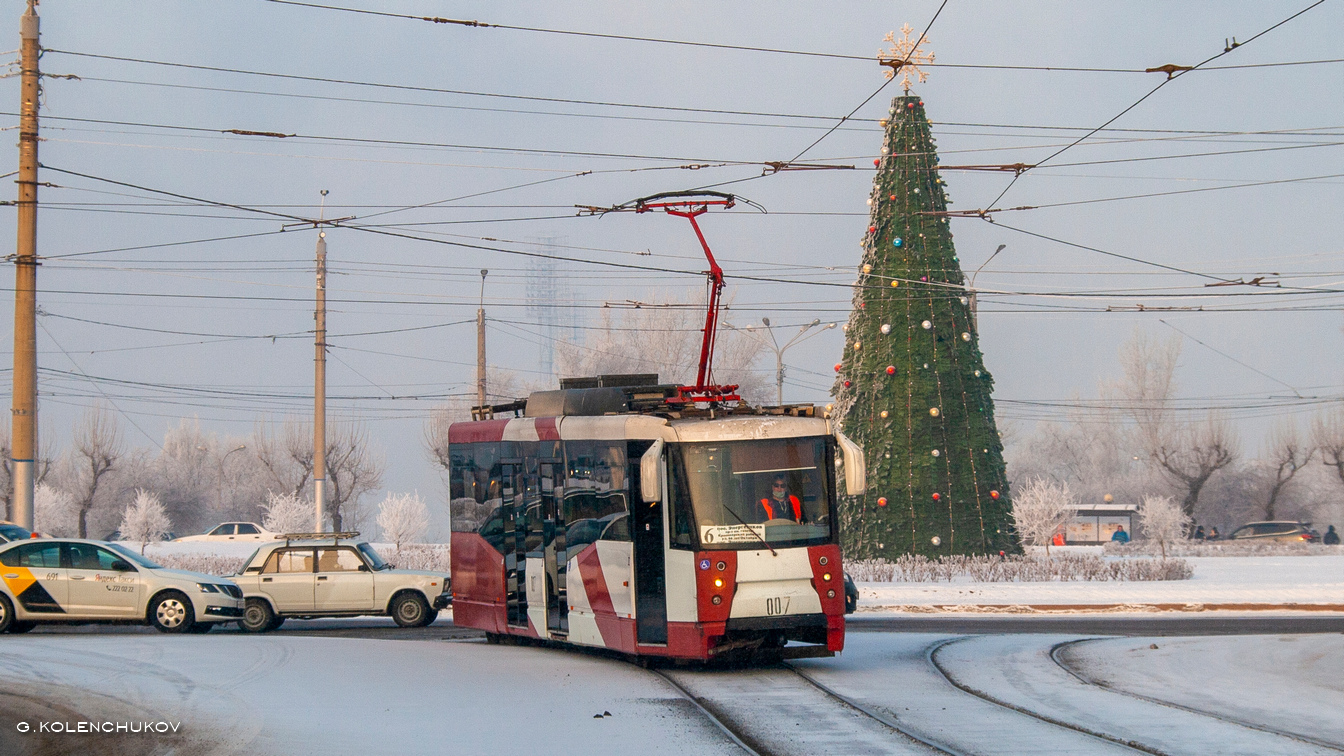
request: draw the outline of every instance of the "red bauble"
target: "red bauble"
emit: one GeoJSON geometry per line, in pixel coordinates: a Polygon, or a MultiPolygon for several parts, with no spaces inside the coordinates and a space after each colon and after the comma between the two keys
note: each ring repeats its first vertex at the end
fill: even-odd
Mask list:
{"type": "Polygon", "coordinates": [[[894,366],[888,366],[886,369],[886,373],[889,375],[894,375],[896,371],[896,370],[894,366]]]}
{"type": "Polygon", "coordinates": [[[837,373],[841,371],[842,367],[842,363],[836,363],[834,367],[834,368],[837,373]]]}
{"type": "Polygon", "coordinates": [[[894,195],[890,195],[890,199],[891,201],[895,201],[896,199],[896,195],[892,194],[894,195]]]}
{"type": "Polygon", "coordinates": [[[848,379],[843,382],[844,387],[847,388],[851,387],[851,383],[848,379]]]}
{"type": "Polygon", "coordinates": [[[941,498],[940,494],[935,492],[932,495],[933,500],[937,501],[941,498]]]}
{"type": "Polygon", "coordinates": [[[874,159],[874,163],[875,167],[880,165],[880,159],[874,159]]]}
{"type": "Polygon", "coordinates": [[[868,230],[870,234],[871,233],[875,233],[877,229],[876,228],[875,226],[870,226],[868,230]]]}
{"type": "Polygon", "coordinates": [[[911,109],[915,108],[915,103],[912,102],[907,104],[907,109],[911,109]]]}
{"type": "Polygon", "coordinates": [[[996,500],[1000,498],[1000,493],[996,490],[991,490],[990,495],[992,499],[996,500]]]}
{"type": "Polygon", "coordinates": [[[879,497],[877,502],[880,507],[884,507],[887,506],[888,500],[884,497],[879,497]]]}

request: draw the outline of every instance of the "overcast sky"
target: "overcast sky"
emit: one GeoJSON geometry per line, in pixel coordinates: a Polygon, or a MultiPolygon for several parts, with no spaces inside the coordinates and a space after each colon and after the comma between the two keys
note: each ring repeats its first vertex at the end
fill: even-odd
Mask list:
{"type": "MultiPolygon", "coordinates": [[[[804,157],[856,170],[787,172],[761,178],[763,161],[790,160],[884,83],[875,61],[721,49],[407,20],[245,0],[42,3],[45,74],[44,89],[41,159],[46,169],[40,196],[39,365],[41,398],[42,433],[63,447],[80,408],[105,397],[116,405],[129,443],[151,448],[183,416],[223,435],[247,435],[258,420],[311,416],[313,232],[261,211],[312,218],[322,189],[330,190],[326,212],[420,240],[339,228],[329,233],[330,417],[363,421],[387,462],[386,487],[442,497],[438,475],[421,449],[423,419],[442,396],[473,391],[479,268],[489,268],[490,361],[535,381],[543,333],[526,299],[534,258],[446,242],[595,260],[697,272],[703,259],[686,223],[660,215],[576,216],[574,205],[610,205],[648,194],[746,178],[728,187],[768,209],[709,215],[701,223],[727,273],[846,284],[855,279],[883,113],[900,88],[891,84],[804,157]],[[92,54],[281,75],[265,76],[88,57],[92,54]],[[229,128],[297,135],[284,139],[221,133],[229,128]],[[145,189],[246,207],[205,206],[145,189]],[[250,234],[249,238],[124,250],[250,234]]],[[[1062,416],[1073,396],[1095,397],[1097,381],[1115,377],[1117,346],[1138,327],[1162,336],[1184,332],[1179,391],[1192,407],[1219,406],[1239,421],[1247,451],[1254,453],[1270,416],[1294,413],[1302,421],[1341,394],[1341,201],[1344,195],[1344,63],[1201,70],[1176,78],[1101,132],[1020,178],[995,207],[1038,206],[1166,192],[1187,193],[1013,211],[951,221],[963,269],[974,271],[1000,243],[1008,247],[980,273],[982,344],[1001,416],[1028,432],[1036,418],[1062,416]],[[1262,276],[1284,288],[1205,285],[1262,276]],[[1186,271],[1108,256],[1041,236],[1186,271]]],[[[925,98],[944,166],[1037,162],[1117,115],[1163,81],[1150,67],[1195,64],[1286,19],[1312,2],[973,2],[949,0],[928,35],[938,64],[913,91],[925,98]],[[960,68],[955,65],[1115,69],[1119,72],[960,68]]],[[[927,25],[940,3],[472,3],[352,1],[346,6],[518,26],[873,57],[888,30],[927,25]]],[[[604,303],[702,295],[700,277],[569,262],[559,271],[565,316],[591,326],[604,303]]],[[[1330,1],[1210,63],[1209,67],[1344,59],[1344,4],[1330,1]]],[[[729,280],[733,323],[845,321],[851,296],[848,288],[729,280]]],[[[825,403],[842,340],[838,328],[789,351],[785,400],[825,403]]],[[[945,171],[954,210],[985,209],[1008,184],[1011,173],[945,171]]],[[[18,77],[0,81],[4,127],[17,125],[18,77]]],[[[21,2],[5,0],[0,25],[16,44],[21,2]]],[[[13,239],[13,213],[3,213],[0,235],[13,239]]]]}

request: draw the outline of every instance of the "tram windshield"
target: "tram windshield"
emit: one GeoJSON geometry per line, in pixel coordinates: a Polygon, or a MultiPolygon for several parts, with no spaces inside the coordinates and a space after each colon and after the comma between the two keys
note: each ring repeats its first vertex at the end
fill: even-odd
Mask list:
{"type": "Polygon", "coordinates": [[[674,511],[671,541],[674,547],[690,549],[741,550],[815,545],[834,542],[835,520],[834,476],[832,466],[833,451],[826,437],[677,444],[669,445],[670,488],[674,511]]]}

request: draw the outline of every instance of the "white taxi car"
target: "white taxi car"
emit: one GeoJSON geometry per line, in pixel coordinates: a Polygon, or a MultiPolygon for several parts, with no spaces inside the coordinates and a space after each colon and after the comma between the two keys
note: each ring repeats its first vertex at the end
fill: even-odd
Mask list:
{"type": "Polygon", "coordinates": [[[121,545],[88,540],[42,538],[0,544],[0,632],[23,633],[42,623],[129,622],[148,623],[164,633],[207,632],[219,623],[238,621],[243,613],[243,593],[231,580],[204,574],[164,568],[121,545]]]}
{"type": "Polygon", "coordinates": [[[286,619],[372,615],[389,615],[402,627],[427,627],[451,600],[450,576],[436,572],[394,569],[366,542],[351,540],[359,536],[358,532],[331,534],[290,534],[282,541],[261,546],[246,562],[242,572],[232,578],[243,590],[245,605],[240,628],[251,633],[277,629],[286,619]]]}
{"type": "Polygon", "coordinates": [[[218,525],[206,533],[173,539],[178,542],[249,541],[273,541],[281,536],[268,531],[261,525],[251,522],[226,522],[218,525]]]}

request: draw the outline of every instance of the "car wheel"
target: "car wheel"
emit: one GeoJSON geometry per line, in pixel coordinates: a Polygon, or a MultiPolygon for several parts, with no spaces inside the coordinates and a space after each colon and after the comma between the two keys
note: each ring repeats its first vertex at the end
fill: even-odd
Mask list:
{"type": "Polygon", "coordinates": [[[271,630],[278,626],[277,619],[267,600],[256,598],[250,598],[246,600],[243,615],[239,625],[244,632],[259,633],[271,630]]]}
{"type": "Polygon", "coordinates": [[[206,623],[199,622],[192,625],[187,631],[189,634],[205,634],[213,630],[217,623],[210,622],[206,623]]]}
{"type": "Polygon", "coordinates": [[[268,629],[271,630],[277,630],[285,623],[286,619],[285,617],[277,615],[271,623],[268,629]]]}
{"type": "Polygon", "coordinates": [[[149,607],[148,618],[150,623],[158,630],[165,633],[183,633],[189,631],[194,624],[192,605],[186,595],[176,591],[168,591],[156,597],[149,607]]]}
{"type": "Polygon", "coordinates": [[[398,596],[393,600],[390,613],[398,625],[405,628],[422,627],[432,620],[430,616],[430,608],[424,598],[417,593],[408,592],[398,596]]]}
{"type": "Polygon", "coordinates": [[[0,634],[9,631],[15,623],[14,616],[14,609],[13,604],[6,595],[0,593],[0,634]]]}

